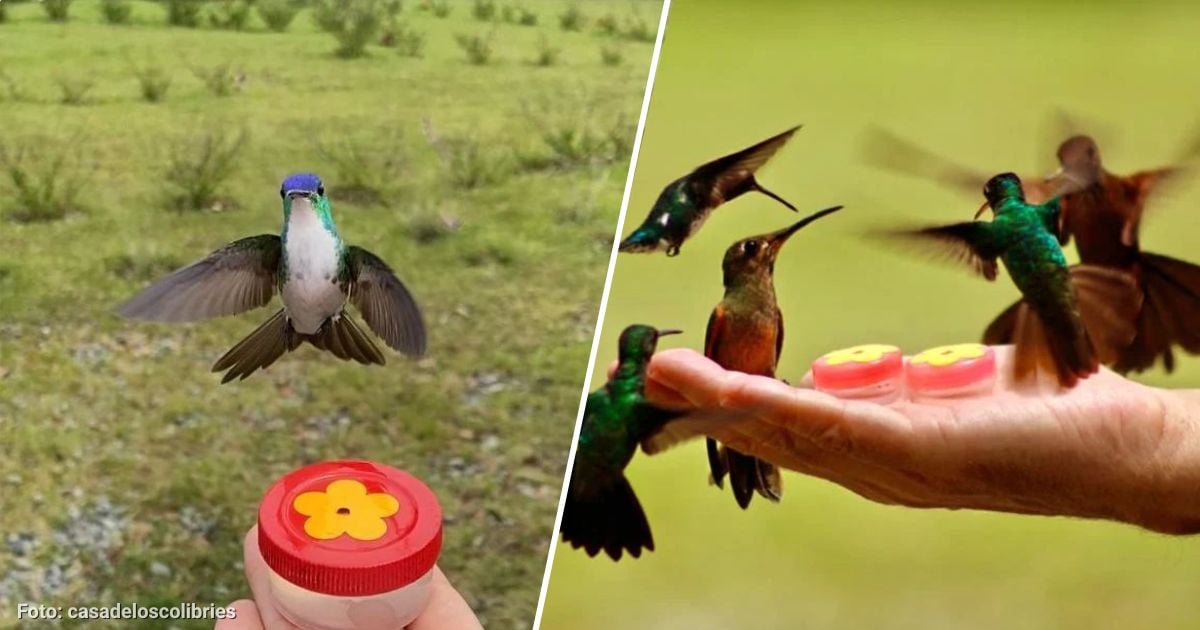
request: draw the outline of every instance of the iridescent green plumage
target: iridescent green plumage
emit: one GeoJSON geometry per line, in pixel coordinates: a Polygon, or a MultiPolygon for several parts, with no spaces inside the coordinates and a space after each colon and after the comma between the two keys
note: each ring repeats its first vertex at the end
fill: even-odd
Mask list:
{"type": "Polygon", "coordinates": [[[587,399],[561,526],[562,538],[574,547],[582,547],[591,557],[603,550],[614,560],[619,560],[624,551],[637,558],[643,549],[653,550],[654,546],[648,522],[637,498],[624,474],[640,443],[654,434],[676,414],[651,406],[644,397],[646,367],[655,350],[659,336],[680,332],[672,330],[660,330],[644,325],[633,325],[623,330],[619,343],[620,350],[617,371],[603,388],[590,394],[587,399]]]}
{"type": "MultiPolygon", "coordinates": [[[[1141,304],[1133,278],[1118,270],[1082,265],[1069,268],[1056,235],[1060,209],[1058,197],[1040,205],[1027,203],[1018,176],[1007,172],[989,179],[983,191],[995,216],[991,222],[975,221],[919,230],[916,235],[937,240],[989,281],[997,278],[997,260],[1002,261],[1023,297],[1008,318],[1001,318],[1011,329],[1007,332],[1016,345],[1015,375],[1018,381],[1034,379],[1040,370],[1054,374],[1060,386],[1069,387],[1096,371],[1100,363],[1113,361],[1119,351],[1133,340],[1132,323],[1141,304]]],[[[984,338],[996,337],[997,331],[989,329],[984,338]]]]}
{"type": "Polygon", "coordinates": [[[620,244],[620,252],[643,253],[665,250],[668,256],[675,256],[684,242],[700,229],[704,222],[718,206],[751,191],[757,191],[778,201],[795,212],[793,205],[760,185],[754,175],[798,130],[798,126],[744,149],[701,165],[688,174],[668,184],[661,193],[643,223],[620,244]]]}

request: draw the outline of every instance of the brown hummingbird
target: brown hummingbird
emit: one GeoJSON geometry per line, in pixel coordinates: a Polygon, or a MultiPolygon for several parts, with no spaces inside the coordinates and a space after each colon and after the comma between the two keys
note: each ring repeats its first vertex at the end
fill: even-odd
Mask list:
{"type": "MultiPolygon", "coordinates": [[[[1141,251],[1138,236],[1141,218],[1148,200],[1163,182],[1176,178],[1187,169],[1176,166],[1139,171],[1128,175],[1116,175],[1103,167],[1097,142],[1090,136],[1076,134],[1062,141],[1056,153],[1059,169],[1045,177],[1023,178],[1025,196],[1030,203],[1044,203],[1065,189],[1060,201],[1061,209],[1055,231],[1060,244],[1067,245],[1073,236],[1081,264],[1115,268],[1132,275],[1142,295],[1142,306],[1135,316],[1135,338],[1117,354],[1112,368],[1121,373],[1146,370],[1161,358],[1168,373],[1174,369],[1173,343],[1192,354],[1200,354],[1200,267],[1174,258],[1141,251]]],[[[872,133],[871,159],[880,166],[933,177],[961,189],[975,191],[987,176],[935,155],[892,134],[878,130],[872,133]]],[[[1012,343],[1020,301],[1004,311],[986,329],[983,341],[990,344],[1012,343]]],[[[1179,162],[1192,158],[1200,146],[1190,147],[1179,162]]]]}
{"type": "MultiPolygon", "coordinates": [[[[835,206],[815,213],[779,231],[739,240],[727,249],[723,259],[724,295],[711,314],[706,331],[705,355],[726,369],[774,378],[784,339],[783,317],[777,303],[773,281],[775,262],[781,248],[791,236],[814,220],[840,210],[843,206],[835,206]]],[[[747,508],[755,491],[769,500],[778,501],[783,493],[779,469],[771,464],[728,448],[708,437],[707,442],[709,464],[713,482],[720,488],[727,473],[737,503],[743,509],[747,508]]]]}

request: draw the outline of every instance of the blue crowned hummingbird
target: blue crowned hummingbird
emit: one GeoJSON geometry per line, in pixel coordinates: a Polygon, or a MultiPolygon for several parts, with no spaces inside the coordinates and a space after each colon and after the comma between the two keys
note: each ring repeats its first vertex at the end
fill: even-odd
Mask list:
{"type": "Polygon", "coordinates": [[[331,206],[321,179],[316,174],[302,173],[286,176],[280,188],[284,221],[281,235],[266,234],[239,239],[154,283],[120,307],[119,313],[126,318],[171,322],[195,321],[240,313],[267,305],[278,290],[284,306],[213,365],[213,372],[226,371],[221,383],[245,378],[261,368],[265,368],[305,341],[342,359],[367,364],[385,364],[384,355],[345,310],[348,301],[357,307],[370,329],[394,349],[409,356],[420,356],[426,348],[426,335],[421,314],[412,295],[383,260],[361,247],[344,245],[333,221],[331,206]]]}

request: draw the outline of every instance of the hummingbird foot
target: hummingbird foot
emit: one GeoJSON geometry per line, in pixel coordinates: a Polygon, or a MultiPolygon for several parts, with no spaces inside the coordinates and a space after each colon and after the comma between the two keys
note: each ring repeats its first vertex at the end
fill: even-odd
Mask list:
{"type": "Polygon", "coordinates": [[[680,246],[677,244],[672,244],[667,247],[666,252],[667,257],[673,257],[677,256],[680,252],[680,246]]]}

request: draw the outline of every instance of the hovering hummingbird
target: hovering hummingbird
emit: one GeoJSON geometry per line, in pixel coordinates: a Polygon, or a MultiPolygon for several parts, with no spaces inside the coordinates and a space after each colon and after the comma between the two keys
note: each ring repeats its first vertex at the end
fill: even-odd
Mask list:
{"type": "MultiPolygon", "coordinates": [[[[728,248],[723,258],[724,295],[711,314],[706,331],[705,355],[726,369],[774,378],[784,339],[783,317],[776,301],[773,279],[775,261],[782,247],[792,235],[813,221],[839,210],[843,206],[835,206],[815,213],[779,231],[740,240],[728,248]]],[[[782,492],[782,479],[776,466],[718,444],[713,438],[707,438],[707,450],[712,481],[721,488],[727,473],[735,499],[741,508],[747,508],[755,491],[772,502],[780,500],[782,492]]]]}
{"type": "Polygon", "coordinates": [[[798,211],[792,204],[760,185],[754,175],[785,144],[801,126],[797,126],[750,147],[699,166],[690,173],[671,182],[663,189],[643,223],[619,244],[619,252],[644,253],[664,250],[668,256],[677,256],[683,243],[699,230],[705,221],[717,207],[750,191],[757,191],[779,202],[794,212],[798,211]]]}
{"type": "MultiPolygon", "coordinates": [[[[1146,370],[1161,357],[1165,369],[1170,373],[1176,365],[1172,345],[1177,344],[1190,354],[1200,354],[1200,266],[1166,256],[1141,251],[1139,241],[1140,221],[1149,200],[1164,182],[1178,178],[1186,169],[1179,166],[1152,169],[1119,176],[1104,169],[1097,143],[1091,136],[1075,134],[1060,143],[1056,152],[1059,169],[1044,178],[1028,178],[1023,181],[1027,198],[1034,203],[1044,202],[1066,187],[1057,224],[1053,228],[1061,245],[1066,246],[1073,236],[1081,263],[1115,268],[1132,274],[1143,296],[1142,307],[1136,315],[1135,340],[1120,352],[1112,367],[1120,373],[1146,370]]],[[[936,178],[959,189],[975,192],[987,176],[929,152],[887,132],[876,130],[871,137],[870,159],[887,168],[936,178]]],[[[1002,313],[986,330],[984,343],[997,344],[1012,343],[1019,302],[1002,313]]],[[[1200,146],[1191,147],[1180,157],[1180,163],[1193,158],[1200,146]]]]}
{"type": "Polygon", "coordinates": [[[1015,345],[1014,378],[1019,384],[1035,381],[1040,372],[1053,374],[1061,387],[1068,388],[1097,371],[1100,363],[1109,363],[1134,339],[1133,321],[1142,304],[1133,276],[1116,269],[1092,265],[1077,265],[1069,268],[1054,231],[1059,221],[1060,201],[1057,197],[1040,206],[1026,201],[1019,177],[1009,172],[989,178],[983,190],[986,201],[976,214],[976,220],[989,206],[995,215],[992,221],[973,221],[923,229],[907,234],[938,242],[960,261],[970,264],[977,273],[992,282],[997,276],[997,259],[1003,262],[1023,298],[1014,309],[1012,334],[1015,345]]]}
{"type": "Polygon", "coordinates": [[[603,387],[588,396],[560,529],[563,540],[593,556],[603,550],[614,560],[620,560],[623,550],[638,558],[643,548],[652,551],[654,546],[651,530],[642,508],[624,473],[640,442],[652,435],[677,414],[649,405],[644,396],[646,369],[660,337],[681,332],[677,330],[659,330],[643,324],[626,327],[620,336],[618,366],[612,378],[603,387]]]}
{"type": "Polygon", "coordinates": [[[267,305],[278,290],[284,306],[216,362],[213,372],[227,370],[221,382],[246,378],[260,368],[265,368],[305,341],[342,359],[367,364],[385,364],[385,357],[345,310],[347,302],[355,304],[370,328],[392,348],[412,357],[423,354],[427,340],[421,314],[411,294],[384,261],[365,249],[344,244],[334,224],[329,200],[320,177],[307,172],[285,177],[280,190],[283,213],[282,235],[266,234],[236,240],[204,258],[169,275],[140,292],[118,310],[123,317],[152,321],[185,322],[235,314],[267,305]]]}

